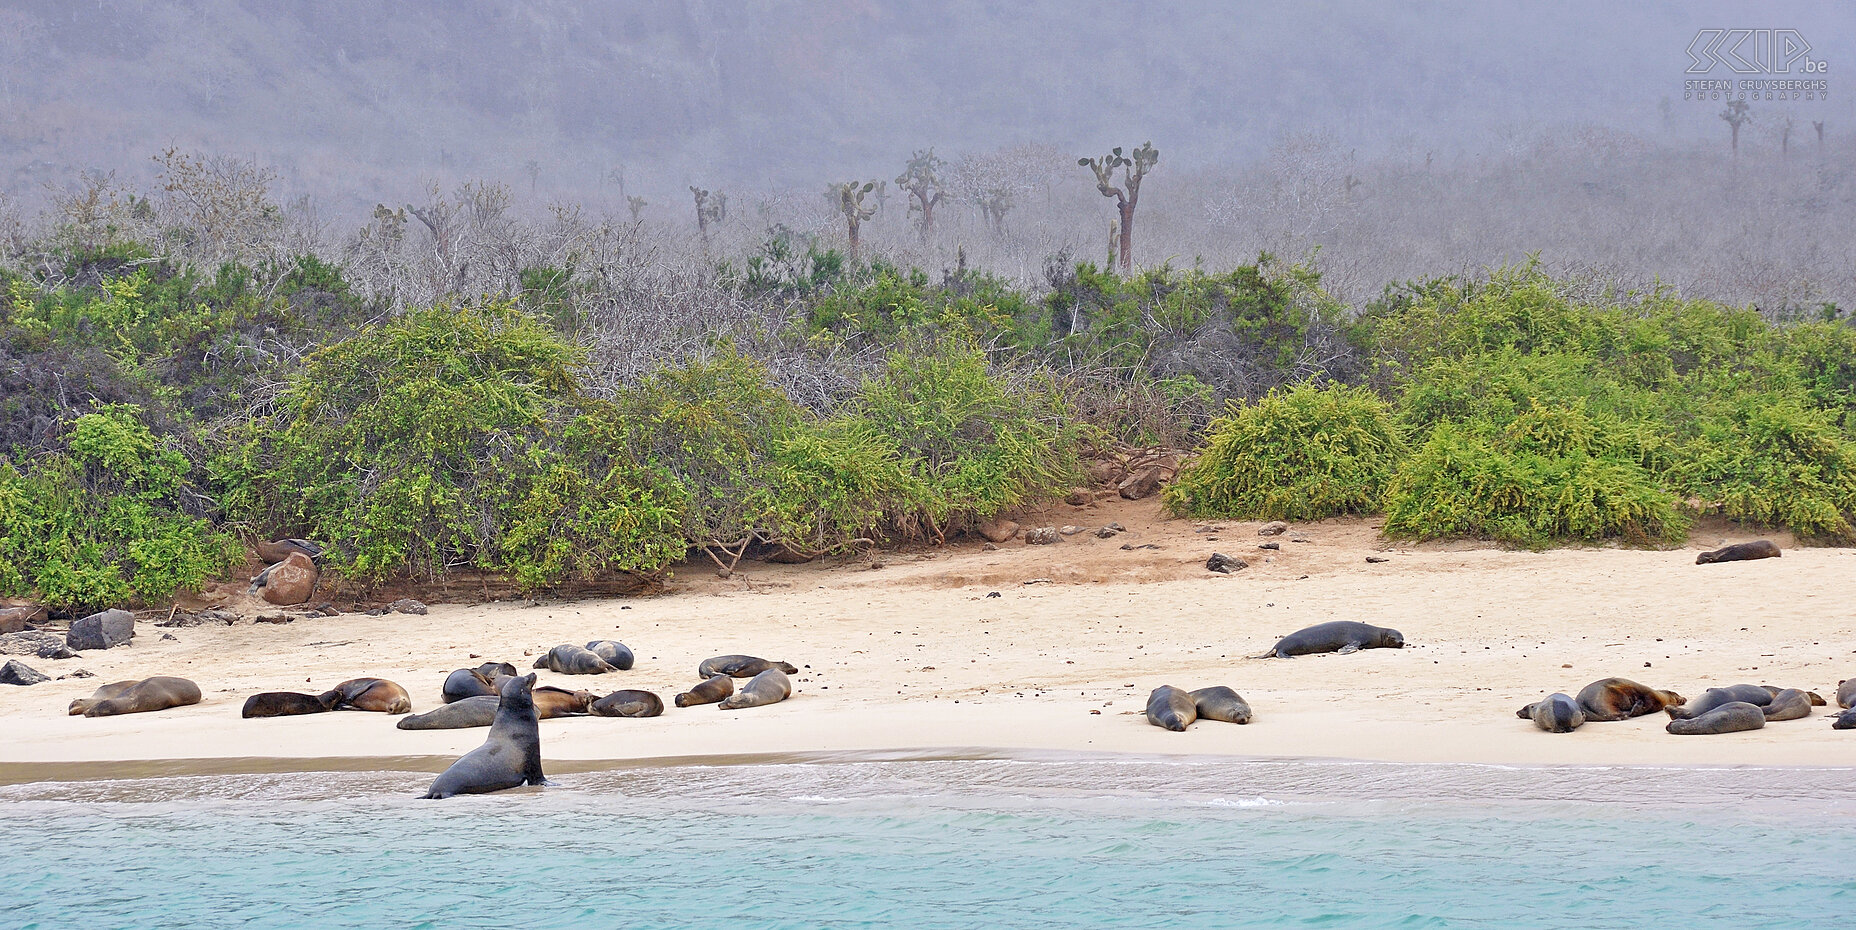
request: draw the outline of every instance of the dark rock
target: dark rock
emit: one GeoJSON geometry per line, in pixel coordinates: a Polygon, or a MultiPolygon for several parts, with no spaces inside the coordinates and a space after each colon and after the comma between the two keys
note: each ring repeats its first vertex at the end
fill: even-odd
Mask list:
{"type": "Polygon", "coordinates": [[[111,609],[73,621],[66,637],[66,644],[73,650],[85,650],[106,649],[130,643],[134,635],[135,621],[133,614],[125,610],[111,609]]]}
{"type": "Polygon", "coordinates": [[[1229,573],[1247,568],[1249,564],[1243,560],[1221,553],[1215,553],[1204,563],[1207,570],[1220,573],[1229,573]]]}
{"type": "Polygon", "coordinates": [[[1117,535],[1120,531],[1110,526],[1104,526],[1095,531],[1094,535],[1099,538],[1106,539],[1112,538],[1117,535]]]}
{"type": "Polygon", "coordinates": [[[1059,528],[1059,533],[1064,536],[1071,536],[1083,532],[1086,528],[1081,526],[1073,525],[1066,525],[1059,528]]]}
{"type": "Polygon", "coordinates": [[[1257,533],[1261,536],[1269,536],[1280,535],[1284,533],[1289,529],[1288,524],[1282,521],[1272,521],[1259,527],[1257,533]]]}
{"type": "Polygon", "coordinates": [[[429,612],[427,605],[413,598],[400,598],[388,605],[393,611],[407,614],[418,615],[425,615],[429,612]]]}
{"type": "Polygon", "coordinates": [[[167,641],[179,641],[172,633],[162,632],[160,639],[167,641]]]}
{"type": "Polygon", "coordinates": [[[1089,488],[1077,487],[1071,489],[1065,497],[1065,503],[1074,506],[1084,506],[1094,502],[1094,494],[1089,488]]]}
{"type": "Polygon", "coordinates": [[[1375,556],[1367,556],[1365,561],[1369,563],[1382,563],[1390,561],[1390,558],[1375,556]]]}
{"type": "Polygon", "coordinates": [[[391,612],[391,608],[383,606],[366,610],[363,612],[367,615],[376,617],[383,616],[391,612]]]}
{"type": "Polygon", "coordinates": [[[996,519],[981,524],[977,529],[980,535],[992,543],[1002,543],[1011,539],[1018,533],[1020,526],[1014,521],[1003,519],[996,519]]]}
{"type": "Polygon", "coordinates": [[[254,618],[254,623],[265,624],[284,624],[292,622],[294,618],[284,614],[271,614],[261,615],[254,618]]]}
{"type": "Polygon", "coordinates": [[[27,686],[49,681],[50,677],[32,668],[17,660],[7,660],[0,668],[0,684],[27,686]]]}
{"type": "Polygon", "coordinates": [[[1123,479],[1117,486],[1118,493],[1126,500],[1139,500],[1150,496],[1158,490],[1164,475],[1164,470],[1159,466],[1149,466],[1123,479]]]}
{"type": "Polygon", "coordinates": [[[1025,543],[1032,545],[1048,545],[1062,541],[1062,536],[1054,526],[1047,526],[1025,531],[1025,543]]]}
{"type": "Polygon", "coordinates": [[[333,617],[341,615],[341,611],[328,601],[315,606],[314,610],[325,617],[333,617]]]}
{"type": "Polygon", "coordinates": [[[1262,550],[1280,550],[1280,543],[1273,541],[1259,544],[1258,548],[1262,550]]]}
{"type": "Polygon", "coordinates": [[[1117,522],[1108,523],[1105,528],[1113,530],[1117,532],[1125,532],[1126,528],[1117,522]]]}

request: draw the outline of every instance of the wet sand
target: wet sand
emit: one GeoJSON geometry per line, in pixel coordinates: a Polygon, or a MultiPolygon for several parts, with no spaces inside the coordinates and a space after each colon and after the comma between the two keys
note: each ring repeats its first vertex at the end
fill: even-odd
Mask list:
{"type": "Polygon", "coordinates": [[[1284,537],[1258,538],[1255,523],[1164,520],[1153,501],[1055,508],[1031,524],[1126,525],[1130,531],[1106,540],[1082,532],[1050,547],[1012,541],[990,552],[977,542],[878,555],[882,568],[852,557],[793,567],[750,563],[729,580],[692,564],[661,595],[589,601],[434,605],[429,615],[366,615],[163,630],[144,621],[132,646],[56,661],[23,659],[54,677],[84,667],[98,677],[0,689],[0,781],[60,772],[160,773],[228,765],[367,765],[425,768],[481,744],[484,730],[400,731],[386,715],[347,712],[254,721],[238,717],[245,696],[264,690],[320,691],[353,676],[385,676],[409,688],[417,712],[434,708],[449,670],[504,659],[525,669],[552,644],[615,637],[637,653],[636,669],[596,677],[540,673],[541,682],[599,692],[642,687],[669,698],[696,683],[695,665],[713,654],[744,652],[798,664],[794,697],[778,705],[735,711],[671,707],[654,719],[569,718],[542,722],[545,757],[565,764],[835,753],[973,755],[1047,752],[1533,764],[1856,765],[1856,731],[1831,731],[1827,710],[1744,734],[1671,737],[1661,715],[1549,735],[1514,716],[1521,704],[1613,674],[1692,696],[1711,684],[1766,683],[1833,694],[1839,679],[1856,674],[1855,549],[1791,548],[1778,560],[1694,566],[1696,551],[1756,535],[1723,526],[1702,529],[1687,550],[1570,549],[1528,554],[1469,544],[1391,546],[1378,538],[1373,520],[1343,519],[1296,526],[1284,537]],[[194,707],[110,718],[67,717],[66,705],[106,681],[174,674],[199,682],[206,699],[194,707]],[[1158,685],[1235,687],[1257,715],[1247,727],[1204,721],[1179,734],[1148,726],[1141,713],[1147,693],[1158,685]],[[1282,660],[1248,659],[1299,627],[1338,618],[1400,628],[1410,647],[1282,660]],[[1249,559],[1252,566],[1227,577],[1202,568],[1213,550],[1249,559]]]}

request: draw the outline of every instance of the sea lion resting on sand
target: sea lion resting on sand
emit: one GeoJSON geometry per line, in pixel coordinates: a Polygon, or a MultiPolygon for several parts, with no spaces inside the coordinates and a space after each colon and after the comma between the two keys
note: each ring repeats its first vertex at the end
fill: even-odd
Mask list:
{"type": "MultiPolygon", "coordinates": [[[[531,694],[537,676],[532,673],[526,676],[503,678],[500,685],[499,705],[484,744],[461,757],[434,781],[424,798],[441,799],[464,793],[485,793],[519,786],[548,784],[541,763],[538,718],[531,694]]],[[[454,708],[467,701],[445,706],[454,708]]]]}
{"type": "Polygon", "coordinates": [[[1304,628],[1284,637],[1269,651],[1255,658],[1291,658],[1295,656],[1331,652],[1346,654],[1369,648],[1403,648],[1405,642],[1402,634],[1395,630],[1352,621],[1332,621],[1304,628]]]}
{"type": "Polygon", "coordinates": [[[1772,696],[1770,702],[1762,707],[1762,711],[1768,721],[1781,721],[1805,718],[1811,715],[1813,704],[1808,693],[1798,689],[1785,689],[1772,696]]]}
{"type": "Polygon", "coordinates": [[[503,676],[516,676],[518,671],[514,665],[504,662],[483,663],[475,669],[457,669],[450,673],[444,683],[442,690],[443,701],[447,703],[478,696],[497,696],[496,679],[503,676]]]}
{"type": "Polygon", "coordinates": [[[331,690],[318,695],[290,692],[266,692],[254,695],[245,703],[240,715],[246,718],[255,718],[299,715],[347,709],[394,714],[405,714],[411,711],[410,698],[404,688],[391,681],[375,678],[360,678],[343,682],[331,690]]]}
{"type": "Polygon", "coordinates": [[[675,695],[674,702],[676,706],[683,707],[720,702],[734,693],[733,678],[724,674],[718,674],[685,692],[675,695]]]}
{"type": "MultiPolygon", "coordinates": [[[[1804,712],[1797,716],[1809,716],[1811,706],[1825,706],[1825,700],[1814,692],[1797,689],[1783,689],[1768,685],[1739,684],[1730,686],[1709,688],[1703,694],[1681,706],[1665,708],[1671,717],[1677,719],[1690,719],[1724,704],[1739,701],[1767,708],[1782,694],[1797,693],[1798,700],[1803,702],[1804,712]]],[[[1795,719],[1793,716],[1769,719],[1795,719]]]]}
{"type": "Polygon", "coordinates": [[[1720,705],[1701,715],[1693,718],[1671,720],[1665,728],[1669,733],[1679,735],[1712,735],[1758,729],[1765,726],[1767,718],[1762,708],[1751,703],[1735,701],[1720,705]]]}
{"type": "Polygon", "coordinates": [[[1684,704],[1683,698],[1676,692],[1652,689],[1625,678],[1607,678],[1589,684],[1578,693],[1577,702],[1587,721],[1617,721],[1650,714],[1669,707],[1684,704]]]}
{"type": "MultiPolygon", "coordinates": [[[[407,730],[450,729],[492,726],[500,700],[500,695],[467,697],[423,714],[405,717],[396,724],[398,728],[407,730]]],[[[531,689],[530,700],[539,719],[584,715],[599,696],[587,691],[571,691],[551,686],[538,686],[531,689]]],[[[498,685],[514,676],[499,676],[498,685]]]]}
{"type": "Polygon", "coordinates": [[[1147,719],[1153,725],[1178,732],[1183,731],[1198,718],[1244,725],[1251,721],[1252,709],[1233,689],[1225,686],[1213,686],[1188,692],[1172,686],[1162,686],[1150,693],[1146,709],[1147,719]]]}
{"type": "Polygon", "coordinates": [[[1248,724],[1252,718],[1252,710],[1245,700],[1232,689],[1225,686],[1212,686],[1190,692],[1197,716],[1202,719],[1239,724],[1248,724]]]}
{"type": "Polygon", "coordinates": [[[621,671],[633,669],[635,659],[632,650],[623,643],[610,640],[597,640],[586,643],[585,648],[598,656],[616,669],[621,671]]]}
{"type": "Polygon", "coordinates": [[[618,670],[615,666],[586,648],[572,644],[562,644],[552,648],[543,656],[537,659],[533,666],[537,669],[546,668],[561,674],[600,674],[618,670]]]}
{"type": "Polygon", "coordinates": [[[745,685],[719,704],[718,708],[724,710],[761,706],[781,702],[791,695],[791,683],[786,674],[779,668],[769,668],[756,675],[745,685]]]}
{"type": "Polygon", "coordinates": [[[1856,729],[1856,709],[1850,709],[1843,712],[1833,719],[1832,729],[1856,729]]]}
{"type": "Polygon", "coordinates": [[[1782,553],[1776,544],[1768,540],[1755,541],[1732,544],[1716,550],[1699,553],[1696,558],[1696,564],[1709,564],[1719,562],[1750,560],[1781,557],[1782,553]]]}
{"type": "Polygon", "coordinates": [[[1856,705],[1856,677],[1840,681],[1836,694],[1837,705],[1841,708],[1849,708],[1856,705]]]}
{"type": "Polygon", "coordinates": [[[328,712],[333,708],[319,696],[294,692],[263,692],[250,696],[242,707],[241,717],[246,719],[301,715],[328,712]]]}
{"type": "Polygon", "coordinates": [[[620,690],[589,704],[588,711],[597,716],[643,718],[659,716],[663,713],[664,705],[661,699],[653,692],[642,690],[620,690]]]}
{"type": "Polygon", "coordinates": [[[698,677],[708,679],[718,675],[726,675],[732,678],[752,678],[771,668],[776,669],[788,675],[796,674],[798,669],[789,663],[781,661],[773,661],[745,655],[724,655],[710,658],[702,662],[698,668],[698,677]]]}
{"type": "Polygon", "coordinates": [[[96,689],[91,697],[72,700],[67,714],[95,717],[154,711],[200,703],[202,696],[199,687],[192,681],[178,677],[158,676],[142,680],[130,680],[106,684],[96,689]]]}
{"type": "Polygon", "coordinates": [[[1578,701],[1563,693],[1555,693],[1540,701],[1527,705],[1517,712],[1518,717],[1531,720],[1537,727],[1548,732],[1562,733],[1571,732],[1584,724],[1586,717],[1578,701]]]}

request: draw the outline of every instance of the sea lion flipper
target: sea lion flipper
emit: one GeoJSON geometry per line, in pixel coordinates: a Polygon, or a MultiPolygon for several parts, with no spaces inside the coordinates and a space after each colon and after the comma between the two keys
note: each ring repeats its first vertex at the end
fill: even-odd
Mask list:
{"type": "Polygon", "coordinates": [[[1348,642],[1337,650],[1337,654],[1343,655],[1357,652],[1361,649],[1361,644],[1357,642],[1348,642]]]}

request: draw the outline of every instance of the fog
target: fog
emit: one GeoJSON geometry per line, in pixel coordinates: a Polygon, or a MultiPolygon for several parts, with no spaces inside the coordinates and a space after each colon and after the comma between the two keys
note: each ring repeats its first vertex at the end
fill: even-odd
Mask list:
{"type": "Polygon", "coordinates": [[[1663,280],[1689,292],[1773,309],[1856,304],[1849,225],[1856,202],[1856,121],[1840,75],[1856,62],[1856,14],[1848,4],[1435,3],[1409,9],[1371,2],[1296,4],[1047,2],[607,2],[563,0],[352,3],[341,0],[150,2],[11,0],[0,13],[0,193],[23,236],[55,223],[88,172],[126,192],[159,192],[157,155],[170,149],[244,161],[268,176],[265,194],[301,221],[298,236],[332,253],[348,247],[374,209],[452,199],[466,182],[501,185],[512,217],[540,224],[553,206],[640,227],[681,255],[700,249],[691,185],[728,194],[731,211],[712,231],[723,252],[753,251],[773,227],[843,248],[844,223],[823,193],[833,182],[880,181],[865,239],[875,252],[932,270],[965,261],[1032,283],[1054,255],[1104,261],[1114,209],[1076,159],[1151,141],[1161,158],[1142,189],[1134,247],[1135,264],[1232,266],[1265,251],[1319,262],[1333,288],[1355,302],[1402,278],[1467,271],[1537,253],[1552,266],[1636,287],[1663,280]],[[1685,75],[1698,33],[1705,29],[1795,29],[1825,73],[1685,75]],[[1824,99],[1754,100],[1735,151],[1720,100],[1683,100],[1685,78],[1823,78],[1824,99]],[[925,241],[894,182],[913,153],[931,149],[946,162],[947,199],[925,241]],[[980,207],[989,189],[1010,197],[1002,222],[980,207]]]}

